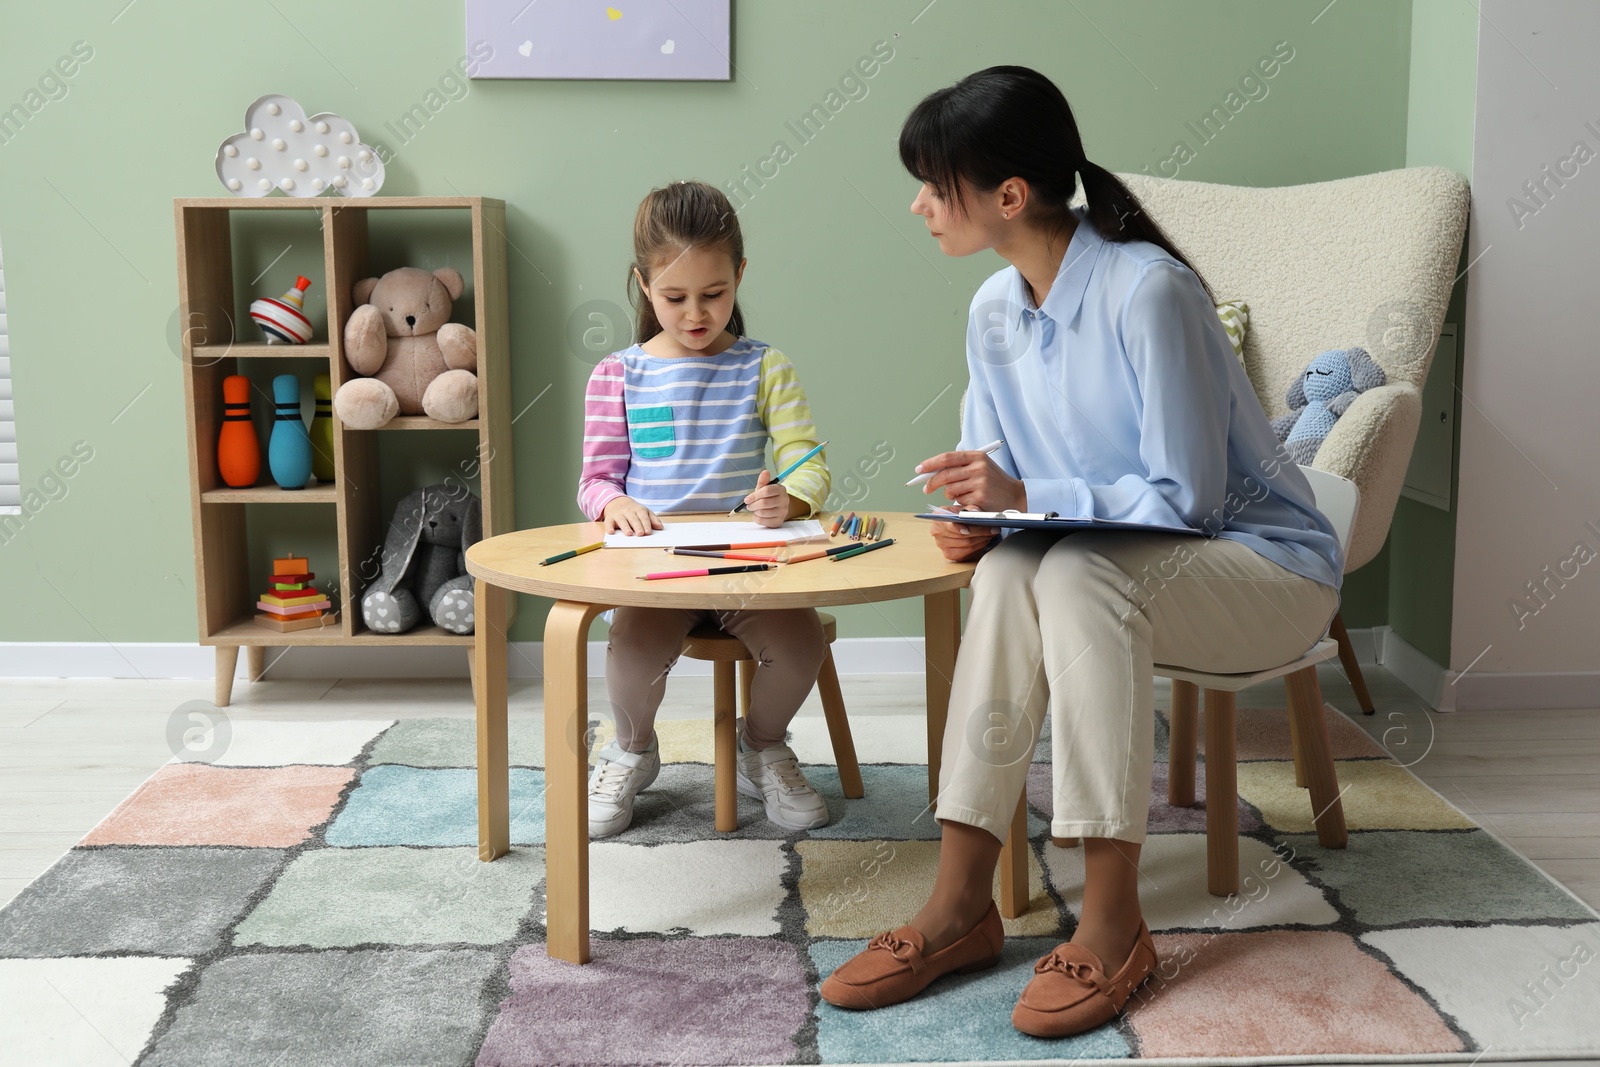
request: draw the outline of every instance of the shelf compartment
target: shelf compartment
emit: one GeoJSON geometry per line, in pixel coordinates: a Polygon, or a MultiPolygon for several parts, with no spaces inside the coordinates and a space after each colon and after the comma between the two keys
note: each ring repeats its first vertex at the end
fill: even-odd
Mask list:
{"type": "Polygon", "coordinates": [[[431,624],[419,625],[405,634],[379,634],[365,630],[353,636],[345,636],[343,618],[325,627],[304,629],[283,633],[258,625],[247,615],[239,618],[201,641],[204,645],[257,645],[348,646],[352,644],[373,647],[385,645],[404,646],[457,646],[471,649],[474,635],[456,635],[431,624]]]}
{"type": "Polygon", "coordinates": [[[244,358],[305,359],[328,360],[332,350],[326,342],[310,343],[301,345],[271,344],[264,342],[234,342],[230,344],[198,345],[193,347],[194,358],[200,360],[230,357],[244,358]]]}
{"type": "Polygon", "coordinates": [[[245,504],[275,504],[338,503],[337,483],[311,484],[301,490],[285,490],[274,484],[235,488],[231,487],[206,490],[201,493],[201,502],[208,504],[232,503],[245,504]]]}
{"type": "Polygon", "coordinates": [[[477,418],[457,423],[446,423],[427,416],[403,416],[396,417],[378,429],[383,430],[470,430],[476,432],[480,429],[480,422],[477,418]]]}

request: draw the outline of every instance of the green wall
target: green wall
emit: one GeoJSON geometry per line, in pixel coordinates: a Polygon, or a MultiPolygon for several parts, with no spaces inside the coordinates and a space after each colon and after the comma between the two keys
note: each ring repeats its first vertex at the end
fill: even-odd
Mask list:
{"type": "MultiPolygon", "coordinates": [[[[944,260],[907,207],[916,188],[894,157],[898,125],[920,96],[982,66],[1009,61],[1038,67],[1058,81],[1075,107],[1091,158],[1114,170],[1157,170],[1190,122],[1223,98],[1278,41],[1289,41],[1295,57],[1178,175],[1185,179],[1270,185],[1310,182],[1400,167],[1408,161],[1407,106],[1415,101],[1413,7],[1389,0],[1180,2],[905,0],[736,3],[732,83],[473,82],[461,93],[446,80],[467,50],[461,4],[185,5],[115,0],[91,5],[9,5],[0,37],[0,108],[21,101],[80,40],[94,53],[0,148],[0,243],[4,246],[22,482],[31,487],[81,439],[94,454],[0,551],[0,641],[187,641],[196,634],[180,369],[171,344],[177,295],[171,198],[220,194],[211,164],[219,141],[240,128],[245,105],[265,91],[287,92],[312,110],[335,110],[394,151],[384,194],[483,194],[508,201],[515,413],[534,402],[515,426],[519,526],[573,520],[582,388],[594,357],[568,338],[579,309],[592,300],[620,303],[633,208],[651,186],[690,175],[725,184],[787,145],[789,158],[761,188],[747,183],[742,217],[751,262],[741,294],[752,334],[783,347],[798,363],[839,479],[880,441],[895,450],[889,469],[858,483],[862,508],[912,509],[919,501],[899,473],[955,441],[965,311],[974,288],[1003,262],[991,254],[944,260]],[[786,124],[817,105],[879,41],[894,54],[811,142],[801,144],[786,124]],[[389,128],[434,90],[440,108],[402,144],[389,128]]],[[[842,612],[847,635],[918,634],[921,611],[907,603],[842,612]]],[[[434,240],[395,235],[388,250],[424,266],[460,261],[460,237],[443,231],[434,240]]],[[[239,270],[264,267],[285,243],[266,233],[241,242],[239,270]]],[[[543,612],[527,601],[512,636],[537,639],[543,612]]],[[[1441,85],[1430,107],[1455,115],[1472,97],[1441,85]]],[[[1382,596],[1352,612],[1352,626],[1381,621],[1382,596]]],[[[426,461],[435,476],[458,462],[448,447],[426,461]]],[[[1433,618],[1418,625],[1448,628],[1448,604],[1433,618]]],[[[293,534],[263,528],[264,544],[293,534]]]]}
{"type": "MultiPolygon", "coordinates": [[[[1413,0],[1412,46],[1406,153],[1406,166],[1436,165],[1451,168],[1471,181],[1478,25],[1476,5],[1470,0],[1413,0]]],[[[1393,561],[1389,571],[1388,621],[1398,635],[1443,667],[1450,665],[1456,515],[1404,497],[1399,500],[1385,552],[1393,561]]],[[[1461,381],[1461,361],[1465,348],[1465,293],[1470,280],[1465,240],[1445,321],[1457,324],[1456,382],[1461,381]]],[[[1460,392],[1455,393],[1455,453],[1459,456],[1460,392]]],[[[1452,473],[1452,502],[1455,497],[1455,477],[1452,473]]]]}

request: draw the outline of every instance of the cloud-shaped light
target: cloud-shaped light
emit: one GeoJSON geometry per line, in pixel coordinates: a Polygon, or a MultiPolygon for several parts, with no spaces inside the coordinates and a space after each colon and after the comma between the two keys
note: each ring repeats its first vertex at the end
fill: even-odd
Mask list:
{"type": "Polygon", "coordinates": [[[362,143],[352,123],[342,117],[326,112],[308,117],[299,102],[280,94],[268,94],[255,101],[246,111],[244,131],[230,136],[220,145],[216,160],[217,174],[229,191],[241,197],[262,197],[277,189],[295,197],[316,197],[331,188],[344,196],[361,197],[375,195],[384,181],[383,163],[375,149],[362,143]]]}

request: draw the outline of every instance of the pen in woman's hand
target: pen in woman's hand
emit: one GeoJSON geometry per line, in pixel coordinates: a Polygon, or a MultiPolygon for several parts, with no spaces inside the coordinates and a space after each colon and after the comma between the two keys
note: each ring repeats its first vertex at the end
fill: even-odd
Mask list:
{"type": "MultiPolygon", "coordinates": [[[[919,485],[924,484],[937,474],[937,469],[918,474],[906,483],[907,486],[919,485]]],[[[1004,440],[997,440],[976,450],[990,456],[1004,446],[1004,440]]]]}

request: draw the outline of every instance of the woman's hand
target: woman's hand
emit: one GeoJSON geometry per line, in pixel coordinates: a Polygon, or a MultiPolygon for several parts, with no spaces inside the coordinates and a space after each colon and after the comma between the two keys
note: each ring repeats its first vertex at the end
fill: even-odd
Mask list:
{"type": "Polygon", "coordinates": [[[957,523],[942,521],[935,521],[930,524],[931,532],[936,544],[947,560],[954,562],[968,562],[977,558],[990,548],[998,535],[998,531],[990,528],[968,526],[957,523]]]}
{"type": "Polygon", "coordinates": [[[763,469],[758,479],[757,488],[744,498],[744,503],[758,524],[770,528],[778,527],[798,513],[802,514],[810,508],[804,502],[791,496],[781,483],[773,484],[770,470],[763,469]]]}
{"type": "Polygon", "coordinates": [[[615,531],[630,535],[645,535],[656,529],[663,529],[663,524],[657,515],[641,504],[627,496],[618,496],[609,501],[603,511],[604,532],[608,534],[615,531]]]}
{"type": "Polygon", "coordinates": [[[969,509],[984,511],[1027,510],[1026,488],[1023,482],[1008,475],[985,452],[973,450],[941,453],[924,461],[915,468],[918,473],[931,469],[937,472],[924,486],[924,494],[943,488],[948,499],[969,509]]]}

